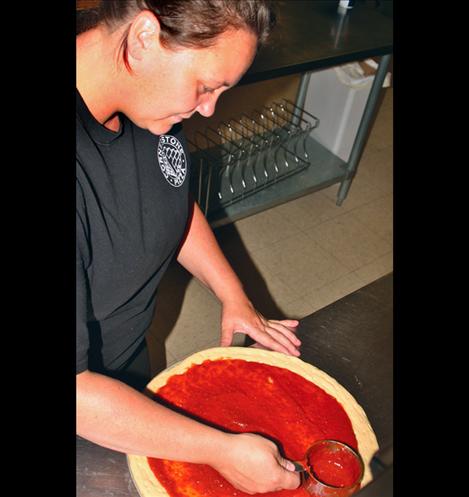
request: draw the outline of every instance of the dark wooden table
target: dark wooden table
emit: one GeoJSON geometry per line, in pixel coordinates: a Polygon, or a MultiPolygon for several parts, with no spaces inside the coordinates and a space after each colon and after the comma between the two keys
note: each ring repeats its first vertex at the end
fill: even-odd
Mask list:
{"type": "Polygon", "coordinates": [[[331,375],[352,394],[365,411],[378,440],[380,451],[372,461],[371,468],[374,480],[356,495],[362,497],[393,497],[393,274],[391,273],[318,311],[303,319],[297,333],[302,341],[302,359],[331,375]]]}
{"type": "Polygon", "coordinates": [[[392,273],[319,310],[302,320],[298,332],[299,337],[302,341],[302,359],[331,375],[354,396],[357,401],[364,409],[376,434],[380,448],[392,445],[393,435],[392,423],[393,405],[393,277],[392,273]]]}
{"type": "MultiPolygon", "coordinates": [[[[390,274],[310,315],[301,320],[298,333],[302,341],[302,359],[316,366],[332,376],[350,392],[364,409],[376,434],[380,448],[392,446],[393,430],[393,276],[390,274]]],[[[108,450],[77,437],[76,497],[138,497],[138,493],[132,481],[124,454],[108,450]]],[[[359,493],[371,497],[386,497],[392,495],[392,473],[387,471],[359,493]]]]}

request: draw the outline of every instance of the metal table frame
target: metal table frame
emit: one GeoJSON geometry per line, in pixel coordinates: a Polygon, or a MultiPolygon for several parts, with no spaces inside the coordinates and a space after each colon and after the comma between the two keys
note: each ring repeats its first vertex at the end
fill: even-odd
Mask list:
{"type": "MultiPolygon", "coordinates": [[[[341,205],[348,193],[353,178],[356,172],[366,141],[371,123],[377,107],[391,57],[391,53],[381,57],[363,113],[347,164],[346,172],[341,182],[340,188],[338,192],[337,205],[341,205]]],[[[306,99],[311,73],[311,71],[302,75],[299,88],[296,105],[303,108],[306,99]]]]}

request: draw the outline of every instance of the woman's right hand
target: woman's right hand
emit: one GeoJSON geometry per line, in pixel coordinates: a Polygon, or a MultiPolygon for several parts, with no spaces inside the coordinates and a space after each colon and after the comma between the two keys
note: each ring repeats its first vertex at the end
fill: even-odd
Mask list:
{"type": "Polygon", "coordinates": [[[281,456],[276,445],[271,441],[261,436],[249,433],[241,434],[227,434],[227,448],[219,455],[219,459],[212,466],[229,482],[238,489],[249,494],[262,493],[287,489],[294,489],[298,487],[300,482],[299,475],[294,472],[294,466],[292,462],[285,459],[281,456]]]}

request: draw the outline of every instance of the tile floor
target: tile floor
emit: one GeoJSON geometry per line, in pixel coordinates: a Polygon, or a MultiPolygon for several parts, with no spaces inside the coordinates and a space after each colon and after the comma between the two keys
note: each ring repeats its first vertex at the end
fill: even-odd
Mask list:
{"type": "MultiPolygon", "coordinates": [[[[393,89],[387,88],[367,142],[358,170],[347,197],[340,208],[335,204],[338,184],[215,230],[216,235],[224,252],[243,282],[248,294],[260,312],[271,318],[293,317],[301,318],[391,272],[393,266],[393,89]]],[[[216,298],[175,262],[166,274],[159,291],[157,309],[148,337],[152,366],[154,374],[196,351],[218,345],[221,307],[216,298]]],[[[234,344],[244,344],[244,336],[236,334],[234,344]]]]}

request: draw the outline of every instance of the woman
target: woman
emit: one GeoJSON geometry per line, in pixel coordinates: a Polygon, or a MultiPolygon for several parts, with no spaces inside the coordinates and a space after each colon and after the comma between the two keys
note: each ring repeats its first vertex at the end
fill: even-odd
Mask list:
{"type": "Polygon", "coordinates": [[[230,346],[235,331],[249,335],[258,346],[298,356],[300,343],[295,334],[296,320],[270,321],[256,311],[246,295],[240,282],[223,255],[208,224],[197,205],[188,196],[189,155],[179,122],[197,112],[207,117],[213,114],[220,93],[236,84],[251,64],[259,44],[266,39],[272,24],[272,15],[265,0],[106,0],[101,3],[95,20],[88,29],[77,36],[77,431],[79,435],[106,447],[123,452],[211,465],[236,487],[249,493],[295,488],[300,483],[292,463],[282,458],[273,442],[252,434],[228,434],[204,425],[161,406],[138,391],[150,377],[144,336],[152,319],[157,286],[173,256],[216,295],[222,303],[221,346],[230,346]]]}

